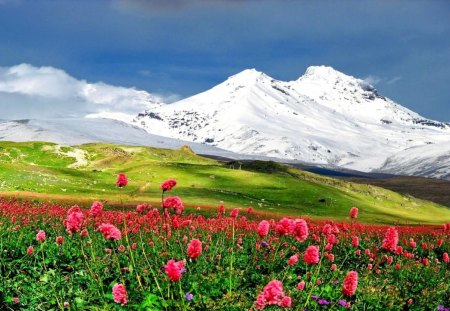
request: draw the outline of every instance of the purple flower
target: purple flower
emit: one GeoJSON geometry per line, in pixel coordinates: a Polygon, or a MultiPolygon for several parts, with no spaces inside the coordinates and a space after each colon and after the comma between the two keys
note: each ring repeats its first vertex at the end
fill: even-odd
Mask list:
{"type": "Polygon", "coordinates": [[[327,305],[331,303],[329,302],[328,301],[324,299],[320,299],[319,301],[318,299],[318,304],[321,305],[327,305]]]}
{"type": "Polygon", "coordinates": [[[346,301],[344,300],[339,300],[339,302],[338,302],[340,306],[346,307],[346,301]]]}
{"type": "Polygon", "coordinates": [[[194,297],[193,294],[189,293],[188,292],[185,296],[185,297],[187,301],[191,301],[193,298],[194,297]]]}
{"type": "Polygon", "coordinates": [[[261,244],[261,246],[266,247],[270,245],[266,242],[266,241],[262,241],[261,244]]]}
{"type": "Polygon", "coordinates": [[[315,295],[312,295],[311,298],[315,300],[317,300],[319,297],[315,295]]]}

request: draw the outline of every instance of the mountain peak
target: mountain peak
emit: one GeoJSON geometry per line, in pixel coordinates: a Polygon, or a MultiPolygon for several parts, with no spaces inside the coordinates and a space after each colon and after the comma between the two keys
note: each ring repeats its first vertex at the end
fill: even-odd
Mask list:
{"type": "Polygon", "coordinates": [[[345,74],[333,68],[333,67],[321,65],[322,66],[312,66],[308,67],[304,75],[300,77],[300,79],[327,80],[352,79],[356,79],[353,77],[345,74]]]}
{"type": "Polygon", "coordinates": [[[249,82],[253,82],[258,79],[261,78],[271,78],[264,74],[265,73],[259,71],[254,68],[249,68],[251,69],[246,69],[236,74],[229,77],[228,80],[236,80],[240,82],[241,83],[249,82]]]}

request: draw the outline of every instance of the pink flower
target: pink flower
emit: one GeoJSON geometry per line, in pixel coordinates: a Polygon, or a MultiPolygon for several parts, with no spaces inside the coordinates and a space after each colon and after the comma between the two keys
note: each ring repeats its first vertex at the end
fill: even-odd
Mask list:
{"type": "Polygon", "coordinates": [[[17,304],[20,303],[20,299],[18,297],[14,297],[13,296],[12,301],[17,304]]]}
{"type": "Polygon", "coordinates": [[[27,254],[29,255],[33,254],[34,250],[33,246],[29,246],[27,249],[27,254]]]}
{"type": "Polygon", "coordinates": [[[112,289],[112,294],[115,302],[122,305],[123,307],[126,303],[127,305],[127,292],[125,286],[122,284],[115,283],[112,289]]]}
{"type": "Polygon", "coordinates": [[[182,276],[182,272],[184,271],[184,263],[185,262],[181,261],[176,262],[176,261],[172,259],[167,262],[167,263],[164,268],[167,275],[170,281],[174,282],[180,280],[182,276]]]}
{"type": "Polygon", "coordinates": [[[163,192],[172,190],[172,189],[176,184],[176,180],[172,179],[171,179],[164,181],[161,185],[161,189],[163,192]]]}
{"type": "Polygon", "coordinates": [[[308,236],[309,233],[308,226],[305,220],[301,219],[296,219],[293,224],[294,226],[294,236],[296,239],[296,240],[301,242],[306,240],[308,236]]]}
{"type": "Polygon", "coordinates": [[[443,262],[445,263],[449,263],[450,261],[449,255],[446,251],[444,254],[443,252],[443,262]]]}
{"type": "Polygon", "coordinates": [[[136,212],[141,213],[142,213],[147,209],[149,208],[149,205],[147,204],[140,204],[136,206],[136,212]]]}
{"type": "Polygon", "coordinates": [[[282,299],[281,303],[281,307],[288,308],[292,307],[291,306],[291,302],[292,303],[291,297],[287,296],[284,296],[282,299]]]}
{"type": "Polygon", "coordinates": [[[235,218],[237,218],[239,213],[239,209],[235,208],[230,212],[230,217],[235,218]]]}
{"type": "Polygon", "coordinates": [[[382,248],[387,251],[394,251],[396,250],[399,238],[398,237],[398,233],[395,227],[389,227],[382,242],[382,248]]]}
{"type": "Polygon", "coordinates": [[[278,235],[289,235],[293,233],[294,231],[294,223],[292,219],[284,218],[282,218],[275,227],[275,230],[278,235]]]}
{"type": "Polygon", "coordinates": [[[80,233],[80,236],[83,238],[89,235],[89,233],[87,229],[83,229],[80,233]]]}
{"type": "Polygon", "coordinates": [[[359,211],[357,207],[353,207],[350,209],[349,216],[353,219],[357,218],[358,214],[359,211]]]}
{"type": "Polygon", "coordinates": [[[44,231],[43,230],[39,230],[37,234],[36,235],[36,240],[40,242],[44,242],[46,239],[46,235],[44,231]]]}
{"type": "Polygon", "coordinates": [[[103,204],[101,202],[97,201],[94,201],[92,205],[90,210],[90,214],[94,217],[97,217],[101,215],[103,211],[103,204]]]}
{"type": "Polygon", "coordinates": [[[257,231],[258,235],[262,238],[263,238],[267,236],[269,232],[270,226],[269,222],[267,220],[263,220],[258,224],[257,231]]]}
{"type": "Polygon", "coordinates": [[[196,239],[192,239],[189,244],[187,249],[187,253],[190,258],[193,259],[194,259],[200,256],[202,252],[202,243],[200,240],[196,239]]]}
{"type": "Polygon", "coordinates": [[[336,264],[332,264],[330,269],[332,270],[330,271],[335,271],[337,269],[337,265],[336,264]]]}
{"type": "Polygon", "coordinates": [[[296,254],[292,256],[291,256],[288,261],[288,265],[291,266],[295,265],[298,261],[298,255],[296,254]]]}
{"type": "Polygon", "coordinates": [[[354,295],[356,291],[358,283],[358,273],[354,271],[349,271],[343,283],[343,286],[342,291],[343,295],[349,297],[354,295]]]}
{"type": "Polygon", "coordinates": [[[184,206],[181,200],[178,196],[170,196],[172,197],[167,197],[163,202],[163,207],[166,208],[170,208],[175,209],[177,214],[181,214],[183,212],[184,208],[184,206]]]}
{"type": "Polygon", "coordinates": [[[82,212],[78,210],[79,211],[75,210],[71,212],[70,212],[67,217],[65,221],[65,223],[66,231],[70,234],[76,233],[80,230],[83,223],[84,216],[82,212]]]}
{"type": "Polygon", "coordinates": [[[56,239],[56,244],[58,245],[62,245],[64,241],[64,238],[62,236],[58,236],[56,239]]]}
{"type": "Polygon", "coordinates": [[[118,174],[116,182],[117,187],[121,188],[127,186],[128,182],[128,180],[125,174],[121,173],[119,174],[118,174]]]}
{"type": "Polygon", "coordinates": [[[309,265],[317,264],[319,261],[320,254],[318,246],[312,245],[310,247],[309,245],[305,252],[303,258],[306,264],[309,265]]]}
{"type": "Polygon", "coordinates": [[[352,243],[350,244],[354,247],[358,247],[359,245],[359,238],[357,236],[353,236],[352,239],[352,243]]]}
{"type": "Polygon", "coordinates": [[[111,224],[101,224],[98,228],[103,235],[105,239],[118,240],[122,239],[121,238],[121,234],[120,230],[113,225],[111,224]]]}
{"type": "Polygon", "coordinates": [[[297,288],[298,290],[303,291],[305,287],[305,281],[300,281],[302,282],[298,283],[297,288]]]}

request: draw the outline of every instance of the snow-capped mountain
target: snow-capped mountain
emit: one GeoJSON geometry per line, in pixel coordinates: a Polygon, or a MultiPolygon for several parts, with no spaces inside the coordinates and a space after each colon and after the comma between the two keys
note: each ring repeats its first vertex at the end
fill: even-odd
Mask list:
{"type": "MultiPolygon", "coordinates": [[[[386,161],[396,154],[415,147],[445,144],[450,141],[450,124],[427,119],[379,94],[375,88],[364,81],[344,74],[326,66],[314,66],[308,68],[305,74],[297,80],[288,82],[276,80],[254,69],[244,70],[211,89],[199,94],[172,104],[164,104],[141,113],[133,121],[151,133],[215,146],[238,153],[267,156],[349,168],[364,171],[370,171],[388,167],[386,161]]],[[[419,173],[408,171],[411,175],[419,173]]],[[[400,175],[406,171],[399,170],[400,175]]]]}

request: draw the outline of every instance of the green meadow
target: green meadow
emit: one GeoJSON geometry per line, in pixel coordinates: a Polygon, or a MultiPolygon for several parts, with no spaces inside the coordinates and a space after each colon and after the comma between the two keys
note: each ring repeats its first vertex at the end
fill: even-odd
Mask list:
{"type": "Polygon", "coordinates": [[[126,203],[127,208],[132,208],[135,204],[147,202],[159,207],[161,192],[159,188],[161,182],[169,178],[175,178],[178,183],[170,195],[180,196],[188,209],[200,206],[206,211],[222,203],[228,208],[236,207],[245,208],[252,206],[255,211],[271,213],[277,215],[303,216],[321,219],[347,220],[350,207],[357,206],[360,210],[360,221],[370,223],[434,224],[450,221],[450,209],[434,203],[403,195],[374,186],[356,184],[313,174],[294,168],[270,162],[257,161],[245,164],[241,168],[198,156],[186,147],[176,150],[106,144],[88,144],[77,146],[64,146],[42,142],[28,142],[24,143],[0,142],[0,195],[6,197],[14,196],[49,201],[64,201],[88,205],[95,200],[101,200],[108,206],[119,206],[126,203]],[[129,180],[128,186],[122,189],[115,187],[115,181],[117,173],[125,173],[129,180]]]}

